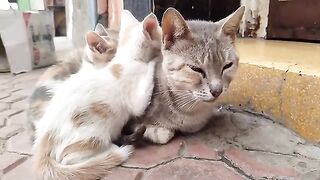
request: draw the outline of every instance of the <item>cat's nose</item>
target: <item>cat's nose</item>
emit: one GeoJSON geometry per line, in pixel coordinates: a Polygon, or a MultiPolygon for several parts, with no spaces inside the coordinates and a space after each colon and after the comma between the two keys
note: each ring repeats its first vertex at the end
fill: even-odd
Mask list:
{"type": "Polygon", "coordinates": [[[212,95],[212,96],[216,98],[222,93],[223,89],[222,85],[219,83],[219,84],[212,85],[214,84],[212,84],[208,87],[210,88],[210,92],[212,95]]]}
{"type": "Polygon", "coordinates": [[[210,92],[212,95],[213,96],[216,98],[222,93],[223,89],[222,88],[218,88],[216,89],[210,89],[210,92]]]}

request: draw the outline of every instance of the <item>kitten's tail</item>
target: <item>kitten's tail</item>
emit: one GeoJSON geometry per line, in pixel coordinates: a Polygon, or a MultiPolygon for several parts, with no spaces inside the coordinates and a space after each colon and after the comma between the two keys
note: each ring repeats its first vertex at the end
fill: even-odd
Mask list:
{"type": "Polygon", "coordinates": [[[50,154],[54,144],[53,138],[48,135],[48,136],[42,139],[35,147],[35,159],[36,171],[39,176],[39,179],[48,180],[95,180],[104,177],[107,173],[110,168],[114,167],[119,165],[128,159],[129,155],[133,152],[132,146],[125,146],[119,147],[115,146],[109,149],[109,150],[80,163],[69,165],[64,165],[60,164],[50,157],[50,154]]]}

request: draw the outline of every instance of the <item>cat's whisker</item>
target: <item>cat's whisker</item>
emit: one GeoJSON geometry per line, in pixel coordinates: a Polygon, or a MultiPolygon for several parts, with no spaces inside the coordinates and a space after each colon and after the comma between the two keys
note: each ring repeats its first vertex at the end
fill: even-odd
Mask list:
{"type": "Polygon", "coordinates": [[[194,99],[190,105],[186,108],[187,111],[191,110],[190,109],[196,101],[196,99],[194,99]]]}
{"type": "Polygon", "coordinates": [[[172,98],[175,100],[176,100],[183,97],[188,97],[192,94],[188,93],[184,93],[184,94],[177,95],[174,97],[172,98]]]}
{"type": "Polygon", "coordinates": [[[181,109],[185,107],[187,105],[193,102],[195,99],[193,99],[195,98],[191,99],[185,103],[181,106],[179,108],[181,109]]]}
{"type": "Polygon", "coordinates": [[[177,98],[173,101],[171,102],[173,103],[177,103],[190,98],[188,97],[190,96],[184,96],[182,97],[177,98]]]}
{"type": "Polygon", "coordinates": [[[189,98],[190,97],[190,93],[185,93],[180,95],[175,95],[177,96],[172,99],[174,100],[168,99],[167,98],[166,103],[170,103],[171,104],[179,102],[189,98]]]}
{"type": "Polygon", "coordinates": [[[188,90],[162,90],[164,91],[159,91],[152,94],[155,95],[161,94],[167,92],[188,92],[188,90]]]}
{"type": "Polygon", "coordinates": [[[188,110],[192,111],[194,108],[195,106],[196,108],[196,105],[200,102],[197,98],[194,103],[190,106],[188,110]]]}
{"type": "Polygon", "coordinates": [[[188,96],[187,98],[185,98],[181,100],[176,103],[176,107],[177,105],[178,107],[183,105],[185,103],[191,100],[190,99],[188,96]]]}
{"type": "Polygon", "coordinates": [[[186,97],[182,97],[175,100],[175,104],[178,105],[182,104],[186,101],[190,100],[189,96],[184,96],[186,97]]]}
{"type": "Polygon", "coordinates": [[[198,100],[197,98],[194,98],[194,100],[190,106],[189,104],[189,108],[188,106],[187,111],[191,110],[191,108],[195,105],[198,100]]]}
{"type": "Polygon", "coordinates": [[[193,95],[190,93],[182,93],[184,94],[179,94],[174,96],[173,98],[174,100],[178,99],[182,97],[190,97],[193,95]]]}

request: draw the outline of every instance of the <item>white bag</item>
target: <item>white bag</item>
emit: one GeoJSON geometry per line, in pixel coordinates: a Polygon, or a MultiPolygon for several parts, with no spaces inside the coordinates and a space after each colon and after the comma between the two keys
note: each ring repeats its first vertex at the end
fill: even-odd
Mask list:
{"type": "Polygon", "coordinates": [[[35,68],[51,65],[51,64],[55,63],[55,50],[53,41],[54,33],[54,26],[53,13],[49,11],[29,12],[22,12],[13,10],[9,10],[3,11],[0,10],[0,33],[3,44],[5,48],[11,72],[14,73],[28,72],[35,68]]]}

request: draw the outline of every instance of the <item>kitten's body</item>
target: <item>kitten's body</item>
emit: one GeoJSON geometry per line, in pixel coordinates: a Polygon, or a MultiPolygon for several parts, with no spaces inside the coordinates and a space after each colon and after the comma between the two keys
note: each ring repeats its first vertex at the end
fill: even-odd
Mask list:
{"type": "Polygon", "coordinates": [[[201,21],[189,21],[185,22],[181,15],[173,9],[168,9],[164,15],[162,22],[162,27],[163,33],[162,37],[163,41],[163,47],[162,52],[164,61],[156,66],[156,74],[155,87],[151,104],[143,117],[138,119],[148,126],[147,127],[144,137],[156,143],[165,144],[174,136],[175,131],[190,132],[195,132],[200,130],[207,122],[214,112],[214,102],[222,92],[230,83],[237,68],[239,59],[233,42],[244,10],[243,7],[227,18],[216,23],[201,21]]]}
{"type": "Polygon", "coordinates": [[[99,69],[107,65],[109,61],[113,58],[116,52],[118,36],[118,32],[114,31],[106,30],[102,25],[98,24],[95,29],[95,32],[99,34],[105,41],[106,50],[102,52],[97,51],[93,46],[97,46],[93,44],[91,47],[88,43],[89,37],[87,34],[87,44],[85,48],[81,48],[73,50],[69,53],[67,55],[64,60],[51,67],[41,76],[36,85],[35,89],[32,94],[29,100],[28,115],[28,119],[30,123],[30,128],[34,130],[34,126],[39,120],[43,115],[46,108],[49,102],[54,94],[54,89],[60,84],[67,79],[72,75],[81,71],[84,72],[86,71],[89,72],[95,69],[99,69]]]}
{"type": "Polygon", "coordinates": [[[122,128],[126,123],[130,116],[141,116],[149,104],[153,88],[154,66],[159,57],[160,51],[160,38],[157,21],[155,15],[150,15],[141,23],[135,20],[132,15],[127,12],[123,15],[119,40],[120,40],[116,56],[106,67],[98,70],[91,70],[90,73],[84,72],[80,72],[72,76],[56,88],[55,93],[48,106],[45,113],[38,124],[36,134],[37,138],[34,145],[35,153],[35,164],[41,178],[46,179],[96,179],[101,177],[106,174],[106,170],[120,164],[127,159],[132,150],[131,146],[118,147],[112,143],[120,136],[122,128]]]}

